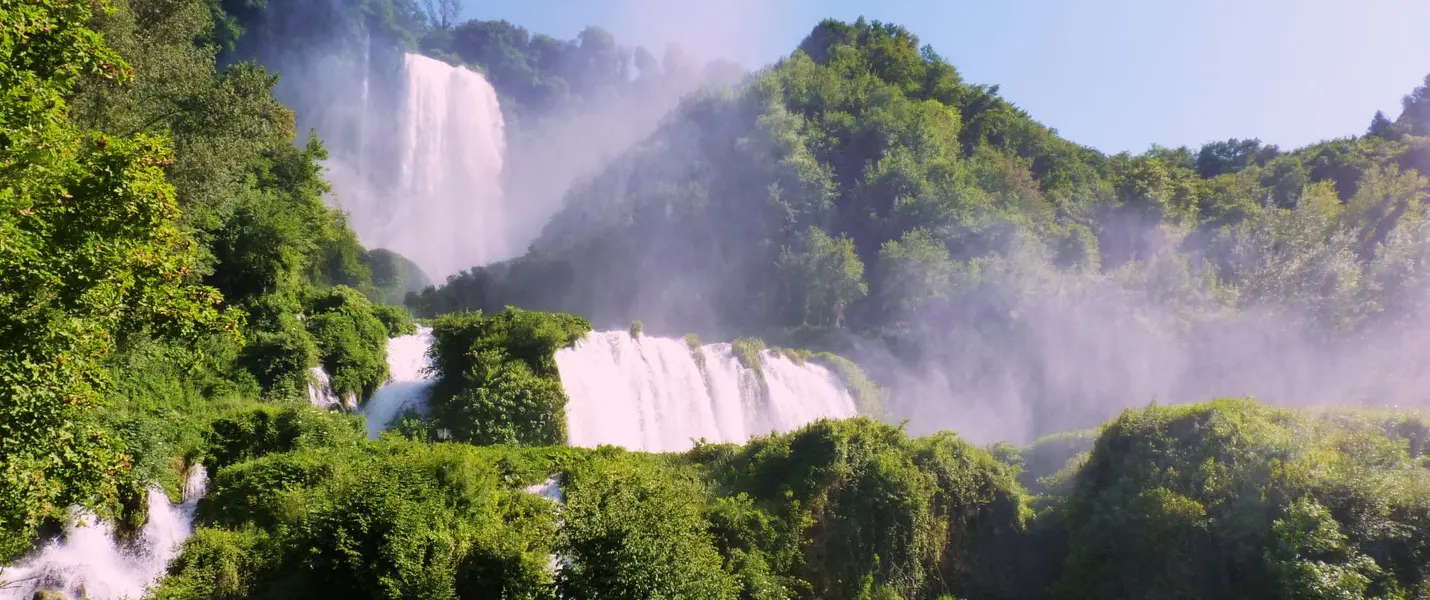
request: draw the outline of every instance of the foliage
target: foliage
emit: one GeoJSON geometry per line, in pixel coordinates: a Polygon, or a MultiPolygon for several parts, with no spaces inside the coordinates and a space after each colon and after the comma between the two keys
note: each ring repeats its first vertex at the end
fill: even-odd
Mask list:
{"type": "Polygon", "coordinates": [[[693,359],[703,374],[706,368],[706,359],[702,345],[698,337],[694,333],[684,335],[684,340],[691,353],[693,359]]]}
{"type": "Polygon", "coordinates": [[[389,319],[401,319],[400,313],[378,313],[372,303],[355,289],[339,286],[317,295],[309,301],[310,315],[306,322],[307,329],[316,341],[323,367],[331,377],[333,391],[340,395],[354,395],[366,400],[388,377],[388,367],[386,359],[386,345],[390,332],[413,327],[409,322],[386,322],[377,315],[382,314],[389,319]]]}
{"type": "Polygon", "coordinates": [[[210,288],[186,285],[198,258],[194,238],[179,227],[173,187],[166,182],[162,168],[174,157],[164,140],[148,135],[108,135],[76,125],[68,117],[68,101],[78,80],[97,76],[121,85],[134,73],[87,24],[95,4],[45,1],[0,5],[0,96],[0,131],[4,131],[0,152],[0,317],[0,472],[0,561],[24,550],[42,519],[62,516],[63,507],[73,503],[113,505],[118,480],[128,475],[129,465],[110,435],[96,423],[94,408],[102,403],[105,374],[101,361],[130,335],[151,333],[191,338],[203,331],[236,326],[216,310],[217,294],[210,288]]]}
{"type": "Polygon", "coordinates": [[[452,439],[482,444],[512,443],[538,445],[564,443],[566,435],[565,412],[567,397],[562,389],[554,358],[555,351],[572,346],[592,329],[587,320],[571,315],[531,312],[512,307],[488,318],[479,312],[444,316],[433,323],[433,343],[430,353],[436,382],[431,395],[431,418],[437,427],[451,430],[452,439]]]}
{"type": "Polygon", "coordinates": [[[1332,415],[1319,417],[1244,401],[1227,400],[1206,404],[1128,412],[1104,427],[1066,502],[1069,550],[1058,588],[1070,597],[1352,597],[1394,595],[1423,586],[1427,573],[1393,558],[1406,541],[1418,537],[1430,482],[1400,431],[1377,422],[1332,415]]]}
{"type": "MultiPolygon", "coordinates": [[[[416,444],[391,437],[382,443],[311,438],[309,443],[268,454],[269,442],[249,437],[257,446],[245,446],[242,439],[232,440],[246,459],[218,469],[203,511],[209,526],[201,527],[188,542],[156,597],[166,598],[252,597],[298,598],[335,590],[349,597],[386,598],[412,597],[461,598],[494,597],[553,599],[554,582],[545,565],[555,537],[555,514],[550,503],[517,488],[549,473],[559,455],[541,451],[518,453],[459,445],[416,444]]],[[[331,418],[302,408],[308,417],[331,418]]]]}
{"type": "Polygon", "coordinates": [[[590,599],[642,598],[663,599],[688,598],[736,599],[734,578],[722,568],[721,557],[703,519],[704,490],[688,473],[664,469],[658,464],[628,456],[598,454],[567,469],[564,479],[569,488],[557,550],[567,561],[559,574],[559,597],[590,599]]]}
{"type": "Polygon", "coordinates": [[[868,377],[860,367],[851,360],[830,352],[818,352],[810,355],[809,359],[833,371],[853,397],[856,403],[859,414],[878,419],[886,416],[885,401],[888,393],[868,377]]]}
{"type": "Polygon", "coordinates": [[[761,355],[766,349],[765,343],[761,340],[756,338],[742,338],[731,341],[732,350],[738,360],[745,368],[758,373],[762,372],[763,359],[761,355]]]}
{"type": "Polygon", "coordinates": [[[311,411],[304,407],[279,408],[259,406],[219,418],[211,422],[205,436],[203,464],[208,472],[216,472],[224,467],[272,453],[287,452],[309,448],[352,445],[366,436],[355,418],[346,415],[311,411]]]}

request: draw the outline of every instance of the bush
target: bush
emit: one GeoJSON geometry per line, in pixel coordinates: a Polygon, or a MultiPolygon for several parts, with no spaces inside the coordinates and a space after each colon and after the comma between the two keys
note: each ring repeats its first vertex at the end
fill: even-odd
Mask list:
{"type": "Polygon", "coordinates": [[[296,398],[305,394],[310,368],[318,363],[318,348],[313,338],[292,315],[287,315],[276,330],[256,331],[250,334],[249,343],[244,346],[239,358],[239,365],[254,376],[262,387],[266,396],[280,398],[296,398]]]}
{"type": "Polygon", "coordinates": [[[414,334],[417,330],[416,323],[406,309],[401,307],[387,304],[374,304],[372,313],[385,325],[388,338],[414,334]]]}
{"type": "Polygon", "coordinates": [[[553,600],[554,580],[546,568],[556,531],[555,505],[516,487],[549,475],[565,454],[545,452],[524,453],[454,444],[427,445],[390,438],[347,446],[324,446],[271,454],[223,467],[215,476],[201,516],[218,527],[202,528],[180,555],[155,595],[161,598],[254,597],[271,598],[304,598],[332,595],[355,598],[513,598],[553,600]]]}
{"type": "Polygon", "coordinates": [[[856,402],[859,414],[876,418],[886,418],[885,405],[889,394],[865,375],[864,371],[854,362],[841,356],[828,352],[820,352],[809,355],[809,360],[832,370],[843,383],[856,402]]]}
{"type": "Polygon", "coordinates": [[[1128,598],[1175,594],[1187,597],[1310,597],[1312,590],[1335,597],[1381,596],[1396,590],[1425,589],[1430,571],[1403,557],[1430,532],[1430,476],[1410,454],[1411,441],[1387,435],[1387,420],[1351,418],[1337,414],[1317,416],[1245,401],[1226,400],[1203,404],[1129,411],[1106,425],[1076,477],[1061,518],[1067,525],[1067,561],[1058,586],[1071,597],[1128,598]],[[1232,574],[1225,577],[1207,577],[1208,572],[1232,574]]]}
{"type": "Polygon", "coordinates": [[[278,558],[272,540],[264,533],[255,529],[235,530],[199,527],[185,543],[179,555],[169,566],[170,574],[152,596],[153,600],[203,600],[223,598],[249,598],[261,586],[267,572],[278,558]]]}
{"type": "Polygon", "coordinates": [[[706,373],[706,357],[698,337],[694,333],[684,335],[684,340],[691,353],[692,358],[702,373],[706,373]]]}
{"type": "Polygon", "coordinates": [[[740,338],[731,342],[732,351],[743,366],[757,373],[763,373],[761,353],[767,348],[762,340],[754,338],[740,338]]]}
{"type": "Polygon", "coordinates": [[[736,599],[736,582],[725,569],[700,511],[706,499],[700,485],[690,475],[671,472],[654,461],[617,452],[597,455],[567,471],[567,502],[562,514],[566,523],[561,532],[557,550],[568,561],[559,575],[559,596],[566,598],[586,599],[621,598],[669,598],[736,599]]]}
{"type": "Polygon", "coordinates": [[[389,327],[376,315],[372,303],[354,289],[340,286],[317,295],[309,301],[310,315],[306,327],[316,341],[323,366],[330,376],[333,391],[341,396],[353,395],[365,400],[388,378],[386,351],[389,327]]]}
{"type": "Polygon", "coordinates": [[[313,409],[307,406],[281,408],[269,406],[257,406],[213,420],[205,437],[203,464],[209,473],[215,473],[221,468],[272,453],[286,452],[306,448],[352,445],[365,438],[365,432],[357,417],[313,409]]]}
{"type": "Polygon", "coordinates": [[[722,551],[762,570],[749,574],[767,584],[804,592],[793,595],[804,597],[860,597],[863,592],[878,589],[904,597],[925,597],[935,585],[982,591],[1007,597],[1008,578],[981,575],[996,568],[998,558],[1016,556],[1016,546],[1003,546],[994,532],[1018,535],[1028,515],[1011,467],[949,434],[911,440],[902,430],[863,417],[844,421],[817,421],[796,432],[755,439],[742,449],[729,446],[697,447],[684,458],[705,466],[720,499],[708,514],[722,551]]]}
{"type": "Polygon", "coordinates": [[[480,312],[442,317],[434,323],[431,353],[436,380],[431,398],[432,418],[437,427],[449,429],[454,440],[483,444],[511,443],[533,445],[564,444],[566,435],[565,414],[566,398],[553,357],[557,350],[572,346],[592,328],[587,320],[570,315],[537,312],[508,308],[505,312],[485,318],[480,312]]]}

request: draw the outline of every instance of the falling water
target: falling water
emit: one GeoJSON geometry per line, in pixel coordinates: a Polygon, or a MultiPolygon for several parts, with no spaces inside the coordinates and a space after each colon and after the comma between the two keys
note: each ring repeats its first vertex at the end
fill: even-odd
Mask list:
{"type": "Polygon", "coordinates": [[[635,339],[625,332],[592,333],[573,348],[556,353],[562,383],[570,399],[567,407],[568,441],[575,446],[619,445],[629,449],[662,452],[688,449],[694,440],[741,443],[758,434],[790,430],[820,418],[845,418],[857,414],[853,398],[830,371],[810,363],[800,364],[768,351],[762,352],[759,372],[741,365],[730,344],[712,344],[693,349],[683,341],[645,336],[635,339]]]}
{"type": "MultiPolygon", "coordinates": [[[[404,56],[405,94],[397,99],[399,116],[396,130],[374,130],[371,140],[327,164],[339,207],[348,212],[352,226],[365,246],[386,248],[414,260],[427,275],[438,281],[469,267],[509,258],[522,250],[508,241],[508,222],[500,184],[505,150],[504,123],[495,89],[480,73],[419,55],[408,54],[404,56]],[[382,162],[396,162],[396,172],[388,172],[382,162]]],[[[362,79],[363,122],[391,120],[384,105],[366,100],[368,79],[362,79]]]]}
{"type": "Polygon", "coordinates": [[[149,489],[147,520],[136,540],[126,543],[117,542],[112,526],[88,511],[76,508],[71,509],[72,519],[63,536],[43,546],[30,556],[0,572],[0,600],[28,600],[42,589],[69,598],[87,598],[91,600],[116,600],[120,598],[138,598],[162,576],[169,562],[178,552],[182,544],[193,532],[194,512],[198,501],[205,493],[207,478],[202,466],[196,465],[189,470],[180,505],[173,505],[163,491],[157,487],[149,489]]]}
{"type": "Polygon", "coordinates": [[[387,348],[390,380],[375,392],[363,408],[366,419],[369,437],[374,439],[389,425],[391,421],[409,407],[419,410],[425,409],[426,395],[432,383],[427,374],[428,360],[426,353],[431,343],[431,328],[421,327],[416,333],[390,339],[387,348]]]}
{"type": "Polygon", "coordinates": [[[308,394],[311,405],[317,408],[328,410],[344,409],[355,410],[357,405],[357,401],[355,396],[350,395],[345,399],[338,396],[331,387],[331,379],[327,372],[320,366],[315,366],[310,369],[310,381],[308,385],[308,394]]]}

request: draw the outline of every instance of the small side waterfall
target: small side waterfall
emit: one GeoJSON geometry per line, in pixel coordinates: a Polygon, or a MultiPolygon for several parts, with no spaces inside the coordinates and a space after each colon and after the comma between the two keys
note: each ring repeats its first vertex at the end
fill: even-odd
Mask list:
{"type": "Polygon", "coordinates": [[[426,371],[429,362],[426,353],[432,341],[430,328],[420,327],[416,333],[391,339],[387,346],[390,380],[376,391],[363,408],[369,437],[375,439],[399,415],[409,407],[420,411],[425,409],[426,398],[432,382],[426,371]]]}
{"type": "Polygon", "coordinates": [[[180,504],[174,505],[163,491],[157,487],[149,489],[147,521],[136,539],[128,543],[117,542],[111,525],[99,519],[90,511],[73,508],[71,522],[62,536],[39,548],[30,556],[0,571],[0,600],[30,600],[38,591],[46,591],[72,599],[111,600],[140,598],[163,575],[168,564],[177,554],[182,544],[193,532],[194,513],[198,500],[206,493],[207,475],[201,465],[195,465],[189,470],[180,504]]]}
{"type": "Polygon", "coordinates": [[[559,351],[555,356],[569,401],[567,408],[568,442],[576,446],[619,445],[629,449],[659,452],[687,450],[695,439],[742,444],[753,435],[794,429],[820,418],[848,418],[857,413],[853,398],[834,375],[820,365],[798,363],[768,350],[761,353],[759,371],[743,366],[729,343],[692,347],[683,341],[643,336],[636,340],[626,332],[596,332],[572,348],[559,351]]]}
{"type": "Polygon", "coordinates": [[[312,406],[326,410],[357,410],[357,399],[353,396],[341,399],[332,389],[330,376],[320,365],[310,368],[310,382],[308,386],[308,395],[312,406]]]}

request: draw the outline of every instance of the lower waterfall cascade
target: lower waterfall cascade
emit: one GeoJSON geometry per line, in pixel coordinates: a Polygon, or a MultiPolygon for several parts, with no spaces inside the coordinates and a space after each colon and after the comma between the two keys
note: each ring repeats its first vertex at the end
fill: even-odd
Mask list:
{"type": "Polygon", "coordinates": [[[148,492],[147,521],[133,541],[117,542],[113,527],[86,510],[72,509],[70,522],[62,536],[36,549],[31,555],[0,571],[0,600],[29,600],[41,591],[74,599],[103,600],[138,599],[164,574],[169,563],[177,554],[183,543],[193,532],[195,511],[199,500],[206,493],[207,475],[202,465],[194,465],[188,472],[180,504],[174,505],[162,489],[153,486],[148,492]]]}
{"type": "Polygon", "coordinates": [[[593,332],[571,348],[558,351],[555,358],[567,396],[568,443],[574,446],[618,445],[631,450],[662,452],[686,450],[698,439],[716,443],[743,443],[754,435],[795,429],[819,418],[845,418],[857,415],[855,400],[845,387],[827,368],[811,363],[799,363],[772,350],[761,351],[759,371],[743,365],[729,342],[694,347],[682,340],[633,335],[623,331],[593,332]]]}

